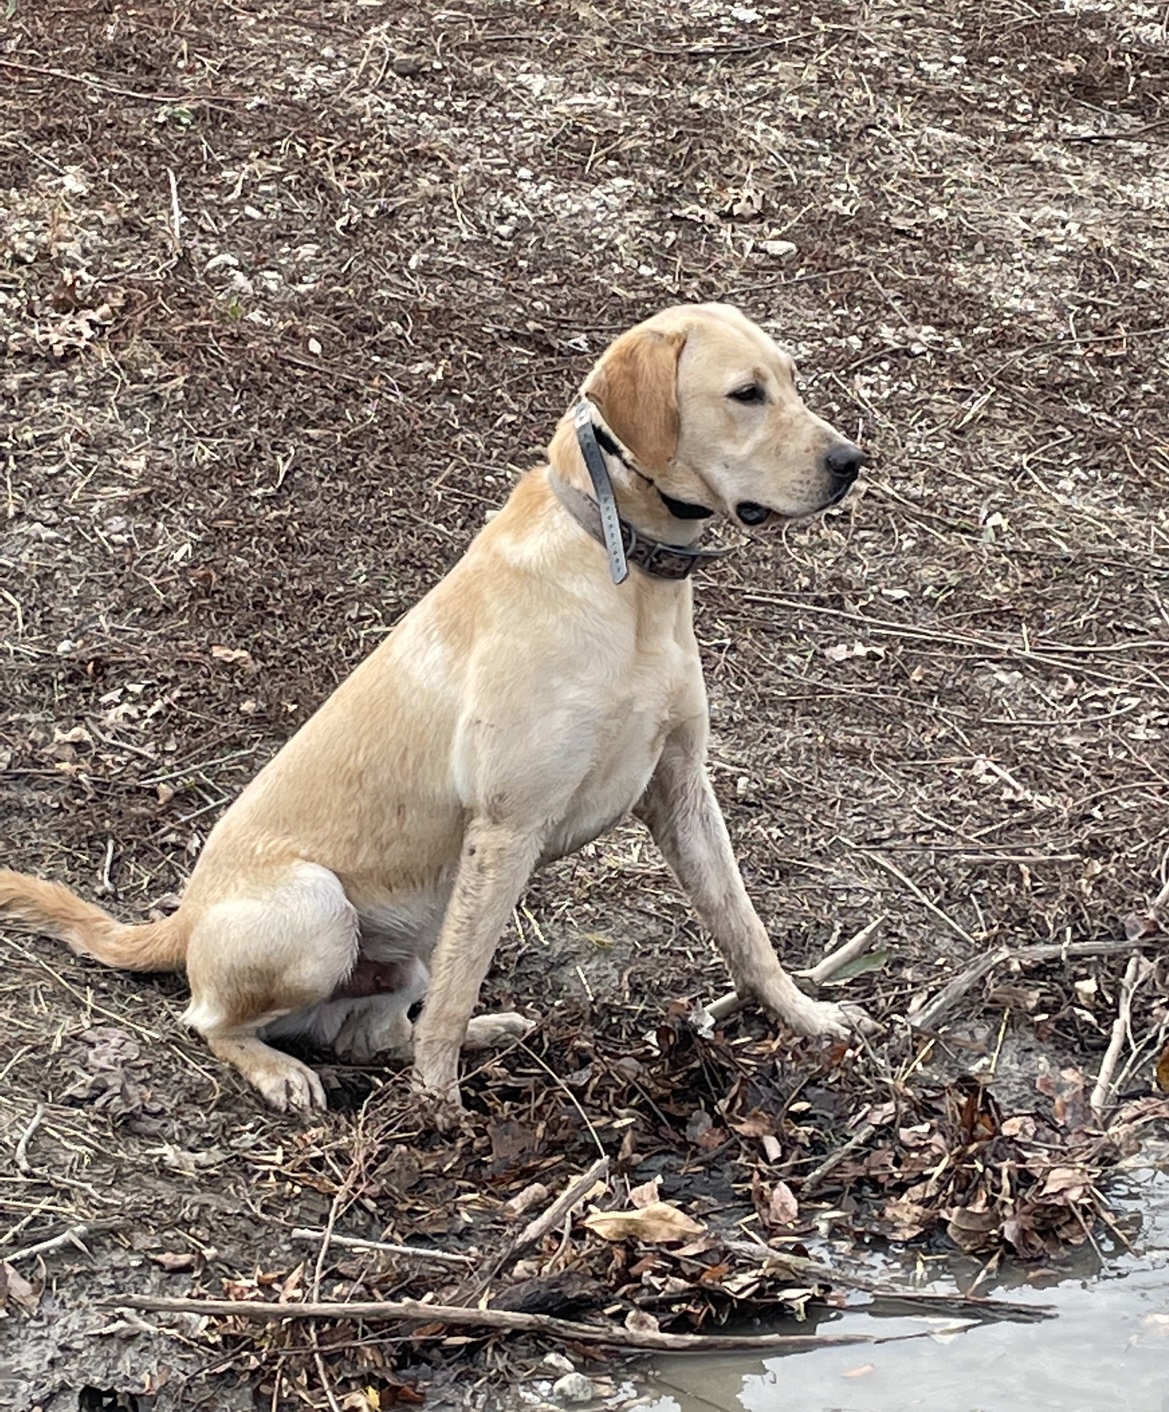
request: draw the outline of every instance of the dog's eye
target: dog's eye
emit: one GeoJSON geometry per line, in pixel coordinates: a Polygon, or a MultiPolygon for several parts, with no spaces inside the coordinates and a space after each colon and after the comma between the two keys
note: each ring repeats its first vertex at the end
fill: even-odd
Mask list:
{"type": "Polygon", "coordinates": [[[763,388],[757,384],[751,384],[731,391],[728,395],[731,399],[743,404],[749,404],[760,403],[766,400],[763,388]]]}

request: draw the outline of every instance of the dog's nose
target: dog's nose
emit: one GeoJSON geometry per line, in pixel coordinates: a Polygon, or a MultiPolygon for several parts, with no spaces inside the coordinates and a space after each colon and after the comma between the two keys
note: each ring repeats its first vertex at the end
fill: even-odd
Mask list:
{"type": "Polygon", "coordinates": [[[857,476],[866,459],[865,453],[857,446],[850,442],[840,442],[829,449],[825,455],[825,467],[833,477],[845,487],[850,486],[857,476]]]}

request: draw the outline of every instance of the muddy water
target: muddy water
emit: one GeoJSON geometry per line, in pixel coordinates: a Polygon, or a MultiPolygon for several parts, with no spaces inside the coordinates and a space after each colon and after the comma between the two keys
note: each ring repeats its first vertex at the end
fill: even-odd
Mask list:
{"type": "MultiPolygon", "coordinates": [[[[1041,1323],[984,1323],[961,1334],[768,1358],[674,1359],[662,1362],[652,1383],[651,1412],[906,1412],[923,1407],[938,1412],[1093,1412],[1119,1408],[1127,1412],[1169,1412],[1169,1166],[1134,1179],[1120,1205],[1134,1253],[1110,1254],[1102,1267],[1089,1250],[1053,1284],[1020,1268],[994,1292],[1011,1301],[1053,1305],[1059,1317],[1041,1323]]],[[[858,1308],[819,1325],[820,1333],[896,1334],[922,1330],[926,1321],[912,1318],[878,1319],[858,1308]]],[[[937,1272],[916,1287],[940,1291],[955,1288],[954,1270],[937,1272]]],[[[912,1267],[886,1270],[900,1288],[909,1287],[912,1267]]]]}

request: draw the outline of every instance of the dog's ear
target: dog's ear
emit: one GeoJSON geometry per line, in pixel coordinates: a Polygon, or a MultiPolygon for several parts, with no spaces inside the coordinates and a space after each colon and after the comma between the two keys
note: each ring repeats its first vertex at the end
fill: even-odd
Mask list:
{"type": "Polygon", "coordinates": [[[686,340],[685,332],[635,329],[620,337],[603,356],[584,385],[584,395],[597,406],[610,430],[632,453],[636,460],[650,469],[660,469],[675,455],[680,429],[677,381],[679,359],[686,340]]]}

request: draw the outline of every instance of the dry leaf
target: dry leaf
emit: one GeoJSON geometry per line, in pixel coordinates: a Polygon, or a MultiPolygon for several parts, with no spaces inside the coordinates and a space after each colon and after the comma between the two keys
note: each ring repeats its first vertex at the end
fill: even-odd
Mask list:
{"type": "Polygon", "coordinates": [[[8,1262],[0,1262],[0,1308],[9,1308],[14,1307],[26,1315],[30,1316],[36,1313],[40,1302],[41,1291],[27,1280],[8,1262]]]}
{"type": "Polygon", "coordinates": [[[658,1202],[660,1191],[661,1177],[657,1177],[637,1187],[631,1189],[629,1193],[629,1201],[634,1208],[643,1209],[658,1202]]]}
{"type": "Polygon", "coordinates": [[[255,664],[250,652],[244,649],[232,648],[220,645],[213,645],[209,651],[213,659],[228,664],[240,664],[250,670],[254,668],[255,664]]]}
{"type": "Polygon", "coordinates": [[[190,1272],[196,1267],[197,1257],[194,1252],[161,1252],[157,1254],[151,1254],[148,1258],[166,1272],[173,1273],[190,1272]]]}
{"type": "Polygon", "coordinates": [[[1134,913],[1125,916],[1123,924],[1126,939],[1132,941],[1142,940],[1147,937],[1161,934],[1163,929],[1157,916],[1151,913],[1134,913]]]}
{"type": "Polygon", "coordinates": [[[798,1202],[787,1183],[781,1181],[776,1184],[771,1193],[767,1209],[767,1219],[770,1224],[778,1226],[791,1226],[797,1221],[799,1214],[798,1202]]]}
{"type": "Polygon", "coordinates": [[[1155,1082],[1160,1092],[1169,1093],[1169,1043],[1167,1043],[1157,1061],[1155,1068],[1155,1082]]]}
{"type": "Polygon", "coordinates": [[[633,1238],[651,1244],[683,1240],[705,1233],[706,1227],[692,1219],[677,1207],[667,1202],[656,1201],[647,1206],[624,1212],[597,1212],[585,1218],[582,1224],[605,1240],[618,1241],[633,1238]]]}

